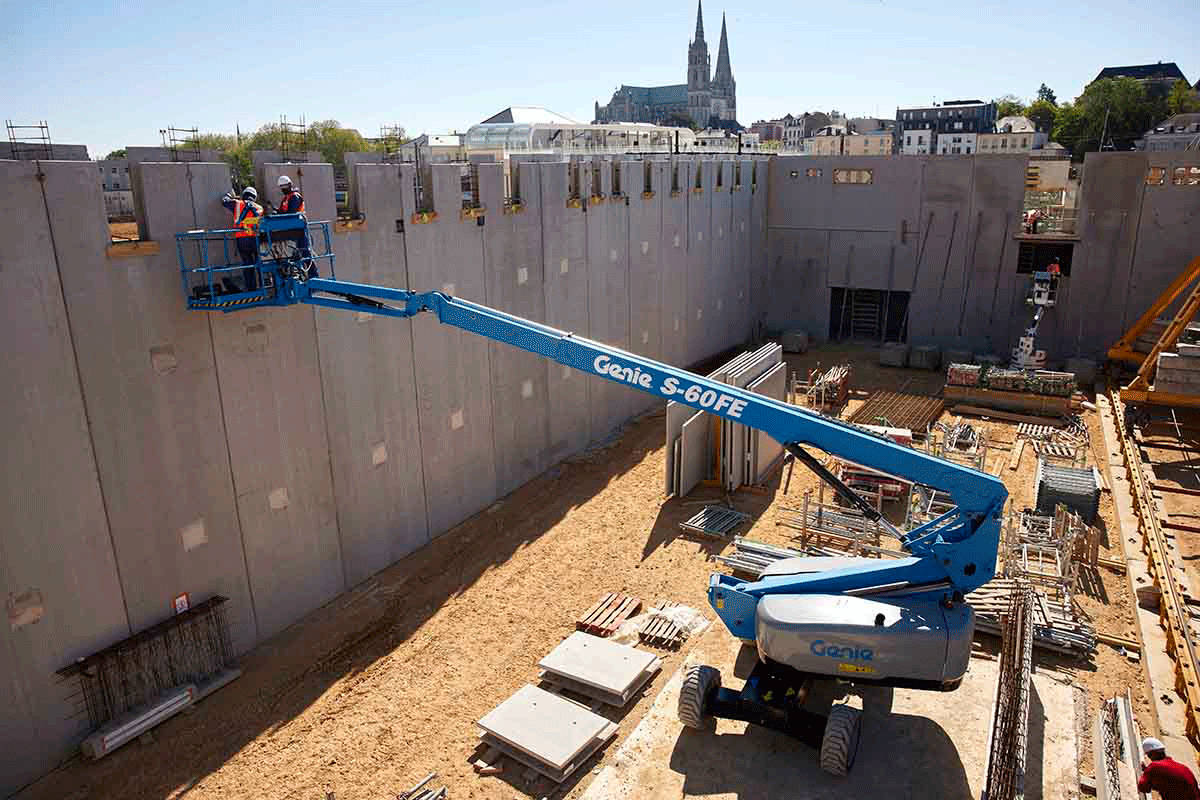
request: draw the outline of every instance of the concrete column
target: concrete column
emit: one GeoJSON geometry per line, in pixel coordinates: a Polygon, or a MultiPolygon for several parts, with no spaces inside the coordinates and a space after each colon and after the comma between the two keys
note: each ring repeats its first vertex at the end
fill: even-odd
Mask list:
{"type": "MultiPolygon", "coordinates": [[[[540,165],[541,222],[544,272],[543,281],[547,324],[586,337],[590,337],[588,296],[587,221],[582,202],[568,206],[568,186],[572,168],[586,174],[584,167],[563,162],[548,162],[540,165]]],[[[557,460],[583,450],[591,440],[589,433],[589,393],[593,379],[578,371],[547,360],[548,418],[548,445],[550,458],[557,460]]]]}
{"type": "MultiPolygon", "coordinates": [[[[330,441],[334,491],[347,586],[353,586],[423,545],[429,539],[424,488],[424,468],[418,422],[411,322],[372,314],[319,308],[315,309],[322,382],[330,441]]],[[[333,235],[338,279],[404,288],[408,285],[405,251],[406,222],[403,195],[412,191],[412,173],[397,166],[360,163],[351,168],[349,178],[365,225],[350,231],[333,235]]]]}
{"type": "Polygon", "coordinates": [[[230,598],[228,613],[235,650],[246,650],[258,641],[235,501],[207,315],[185,310],[174,234],[199,227],[228,227],[228,213],[218,201],[230,182],[225,164],[141,163],[134,168],[135,187],[146,215],[146,234],[159,252],[141,257],[106,258],[107,225],[103,214],[91,202],[81,203],[82,182],[92,179],[57,165],[48,174],[52,218],[63,231],[62,272],[105,497],[132,626],[137,631],[173,615],[173,598],[186,592],[195,603],[217,593],[230,598]]]}
{"type": "Polygon", "coordinates": [[[130,633],[97,472],[55,252],[57,246],[78,259],[70,231],[52,223],[46,207],[69,173],[78,204],[93,217],[88,230],[102,255],[89,266],[97,272],[106,267],[102,254],[107,235],[101,194],[92,163],[0,161],[0,326],[6,346],[0,350],[0,366],[6,379],[0,385],[0,407],[8,428],[0,458],[0,594],[6,598],[6,616],[0,630],[0,744],[0,794],[6,795],[56,764],[77,744],[87,719],[68,719],[73,710],[55,670],[130,633]],[[55,175],[53,190],[37,178],[39,172],[55,175]]]}

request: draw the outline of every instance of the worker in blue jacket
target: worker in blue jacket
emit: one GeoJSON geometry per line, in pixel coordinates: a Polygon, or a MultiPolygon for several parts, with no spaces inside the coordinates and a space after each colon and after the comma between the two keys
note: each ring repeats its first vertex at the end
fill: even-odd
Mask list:
{"type": "Polygon", "coordinates": [[[302,195],[294,189],[291,178],[287,175],[281,175],[278,180],[278,187],[282,193],[282,197],[277,208],[277,213],[305,213],[304,201],[302,195]]]}
{"type": "Polygon", "coordinates": [[[234,196],[232,191],[221,197],[222,204],[233,213],[233,227],[236,231],[234,236],[238,252],[242,262],[247,268],[243,270],[244,284],[244,291],[252,291],[258,287],[257,272],[254,266],[258,259],[258,227],[264,212],[263,207],[257,203],[257,191],[252,187],[246,187],[241,193],[240,198],[234,196]]]}
{"type": "MultiPolygon", "coordinates": [[[[282,243],[290,241],[295,243],[290,249],[278,253],[276,257],[281,257],[302,267],[302,278],[317,277],[316,263],[311,259],[311,251],[307,229],[294,233],[277,234],[275,238],[282,243]]],[[[281,175],[276,183],[282,194],[276,213],[305,213],[305,204],[301,193],[294,188],[291,178],[287,175],[281,175]]]]}

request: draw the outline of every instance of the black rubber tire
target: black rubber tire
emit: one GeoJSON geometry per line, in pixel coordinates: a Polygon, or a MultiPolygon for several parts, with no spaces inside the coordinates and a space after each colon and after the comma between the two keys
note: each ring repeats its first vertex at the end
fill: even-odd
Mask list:
{"type": "Polygon", "coordinates": [[[684,676],[678,701],[677,714],[679,721],[689,728],[704,729],[709,725],[710,718],[706,713],[707,699],[710,693],[721,687],[721,676],[718,669],[706,665],[695,665],[688,668],[684,676]]]}
{"type": "Polygon", "coordinates": [[[861,731],[861,711],[850,706],[842,704],[832,706],[825,726],[820,754],[820,766],[825,772],[838,776],[846,776],[852,767],[858,751],[861,731]]]}

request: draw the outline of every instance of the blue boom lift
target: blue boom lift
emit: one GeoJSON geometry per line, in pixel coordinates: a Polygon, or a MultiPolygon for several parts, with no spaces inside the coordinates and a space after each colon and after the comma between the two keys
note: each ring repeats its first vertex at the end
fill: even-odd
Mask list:
{"type": "Polygon", "coordinates": [[[404,318],[429,311],[443,323],[550,358],[560,363],[766,432],[869,518],[890,529],[910,555],[900,559],[796,558],[781,560],[753,582],[713,573],[706,593],[713,609],[733,636],[756,646],[758,660],[742,690],[721,688],[717,669],[694,665],[685,676],[678,707],[679,719],[691,727],[705,727],[712,716],[737,719],[783,731],[819,749],[822,768],[845,775],[858,751],[859,711],[843,703],[812,711],[813,685],[840,682],[863,686],[906,687],[947,691],[956,689],[967,669],[974,626],[973,612],[963,596],[993,578],[1006,490],[996,477],[917,451],[844,423],[567,332],[442,293],[367,285],[336,280],[327,222],[309,223],[301,214],[283,214],[262,219],[257,279],[239,287],[233,281],[246,267],[231,258],[231,231],[192,231],[176,236],[184,291],[188,309],[229,312],[261,306],[304,304],[404,318]],[[910,531],[899,531],[809,454],[805,446],[950,494],[953,510],[910,531]]]}

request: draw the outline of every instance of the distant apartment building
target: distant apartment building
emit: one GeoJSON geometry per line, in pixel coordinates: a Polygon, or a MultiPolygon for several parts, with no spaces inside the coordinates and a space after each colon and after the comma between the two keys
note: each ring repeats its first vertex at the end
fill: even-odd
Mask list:
{"type": "Polygon", "coordinates": [[[1037,130],[1036,126],[1029,118],[1022,116],[1008,116],[997,120],[995,132],[979,134],[977,140],[977,152],[992,154],[999,153],[1018,153],[1044,150],[1048,142],[1048,134],[1037,130]]]}
{"type": "Polygon", "coordinates": [[[1146,133],[1142,139],[1137,143],[1138,149],[1149,151],[1185,150],[1189,148],[1200,149],[1200,113],[1184,113],[1175,115],[1165,120],[1146,133]]]}
{"type": "Polygon", "coordinates": [[[843,137],[843,153],[847,155],[887,155],[893,153],[894,141],[892,133],[888,131],[884,132],[848,134],[843,137]]]}
{"type": "Polygon", "coordinates": [[[933,152],[935,137],[934,128],[913,128],[905,131],[902,135],[898,136],[898,152],[908,155],[926,155],[933,152]]]}
{"type": "Polygon", "coordinates": [[[789,114],[788,118],[771,120],[763,120],[757,121],[750,126],[749,130],[753,133],[757,135],[762,142],[777,141],[782,141],[784,137],[785,119],[791,119],[789,114]]]}
{"type": "Polygon", "coordinates": [[[884,131],[891,131],[895,128],[896,120],[872,117],[857,117],[848,119],[846,125],[849,131],[856,133],[863,134],[874,133],[884,131]]]}
{"type": "Polygon", "coordinates": [[[783,140],[783,149],[798,152],[802,150],[804,140],[810,138],[821,128],[833,122],[828,115],[821,112],[807,112],[798,116],[787,115],[782,121],[784,125],[783,140]]]}
{"type": "Polygon", "coordinates": [[[896,127],[898,135],[902,137],[907,131],[915,129],[932,129],[937,137],[947,133],[960,135],[967,134],[976,134],[993,131],[996,120],[996,103],[973,100],[958,100],[930,106],[902,108],[897,109],[896,127]]]}
{"type": "Polygon", "coordinates": [[[954,132],[938,135],[936,140],[937,154],[942,155],[968,155],[976,152],[978,133],[954,132]]]}
{"type": "Polygon", "coordinates": [[[1094,80],[1109,79],[1121,77],[1128,77],[1138,81],[1150,92],[1163,95],[1168,94],[1176,81],[1181,80],[1189,82],[1175,62],[1159,62],[1153,64],[1106,67],[1101,70],[1094,80]]]}

